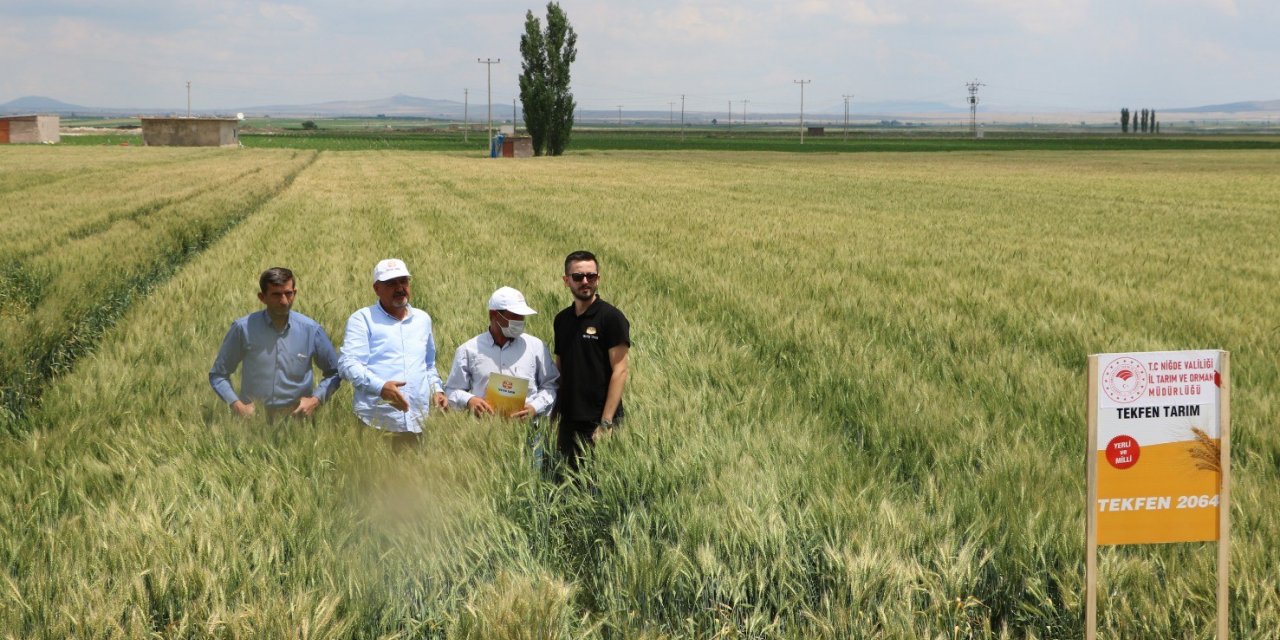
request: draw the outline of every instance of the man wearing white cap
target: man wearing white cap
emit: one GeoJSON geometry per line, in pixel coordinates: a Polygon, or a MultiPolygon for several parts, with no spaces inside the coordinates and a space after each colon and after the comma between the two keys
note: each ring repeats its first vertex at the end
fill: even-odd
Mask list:
{"type": "Polygon", "coordinates": [[[407,442],[415,441],[431,406],[445,408],[446,400],[435,364],[436,354],[431,318],[425,310],[410,306],[410,273],[402,260],[387,259],[378,262],[373,271],[373,288],[379,302],[354,312],[347,321],[339,367],[342,377],[350,381],[354,389],[353,407],[357,416],[367,426],[399,434],[407,442]]]}
{"type": "Polygon", "coordinates": [[[525,419],[548,414],[554,405],[559,376],[548,348],[540,339],[524,333],[525,318],[538,313],[528,306],[523,295],[513,287],[502,287],[494,292],[488,302],[489,325],[487,330],[464,343],[457,350],[445,388],[451,407],[469,409],[476,416],[494,415],[496,409],[485,397],[491,375],[498,374],[528,380],[528,388],[523,408],[512,412],[509,417],[525,419]]]}

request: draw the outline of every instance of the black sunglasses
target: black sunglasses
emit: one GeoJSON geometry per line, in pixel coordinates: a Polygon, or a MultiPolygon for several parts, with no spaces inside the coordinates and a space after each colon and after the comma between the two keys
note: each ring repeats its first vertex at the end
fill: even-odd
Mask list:
{"type": "Polygon", "coordinates": [[[598,280],[599,274],[597,273],[573,273],[569,275],[574,282],[581,282],[585,280],[589,282],[594,282],[598,280]]]}

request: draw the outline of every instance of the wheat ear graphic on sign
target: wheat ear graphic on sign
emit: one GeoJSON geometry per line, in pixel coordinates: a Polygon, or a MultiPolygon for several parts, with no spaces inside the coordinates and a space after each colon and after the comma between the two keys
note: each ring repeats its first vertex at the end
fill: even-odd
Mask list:
{"type": "Polygon", "coordinates": [[[1197,469],[1215,472],[1221,472],[1221,449],[1220,444],[1208,436],[1206,432],[1196,427],[1192,427],[1191,431],[1195,438],[1194,444],[1188,450],[1190,456],[1195,462],[1197,469]]]}

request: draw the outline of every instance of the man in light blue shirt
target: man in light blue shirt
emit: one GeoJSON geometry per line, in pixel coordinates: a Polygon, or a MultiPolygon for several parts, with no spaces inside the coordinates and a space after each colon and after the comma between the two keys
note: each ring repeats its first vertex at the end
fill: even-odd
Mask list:
{"type": "Polygon", "coordinates": [[[338,373],[338,357],[330,340],[322,327],[310,318],[291,310],[297,294],[296,279],[288,268],[276,267],[264,271],[260,277],[258,298],[267,308],[237,319],[226,334],[209,374],[210,383],[216,393],[238,415],[245,417],[255,415],[261,406],[269,420],[284,415],[309,417],[320,404],[333,395],[341,383],[338,373]],[[234,391],[230,377],[243,362],[240,394],[234,391]],[[313,362],[325,376],[317,388],[313,389],[313,362]]]}
{"type": "Polygon", "coordinates": [[[495,409],[484,397],[490,376],[494,374],[508,375],[528,380],[529,384],[523,409],[511,414],[511,418],[524,419],[548,415],[554,405],[559,376],[548,348],[543,341],[524,332],[525,318],[538,312],[527,305],[523,294],[512,287],[501,287],[493,293],[488,303],[489,329],[464,343],[457,350],[445,388],[446,394],[453,408],[470,410],[476,416],[494,415],[495,409]]]}
{"type": "Polygon", "coordinates": [[[410,274],[402,260],[386,259],[375,265],[372,285],[379,302],[354,312],[347,321],[339,367],[342,376],[354,386],[353,406],[356,415],[364,424],[385,431],[406,434],[420,434],[423,422],[432,406],[445,409],[446,400],[435,364],[436,353],[430,317],[426,311],[410,306],[410,274]]]}

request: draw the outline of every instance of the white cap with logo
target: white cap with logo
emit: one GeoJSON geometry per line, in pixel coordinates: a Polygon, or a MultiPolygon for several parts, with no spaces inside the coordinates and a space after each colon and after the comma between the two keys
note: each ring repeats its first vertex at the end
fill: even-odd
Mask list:
{"type": "Polygon", "coordinates": [[[526,304],[525,298],[521,292],[511,287],[504,286],[496,290],[489,299],[488,310],[503,310],[523,316],[534,315],[538,313],[526,304]]]}
{"type": "Polygon", "coordinates": [[[390,280],[401,277],[409,277],[410,275],[404,262],[398,259],[390,258],[379,261],[376,265],[373,271],[373,282],[375,283],[390,280]]]}

